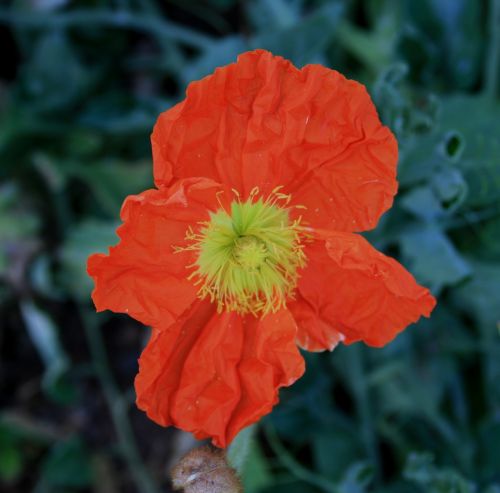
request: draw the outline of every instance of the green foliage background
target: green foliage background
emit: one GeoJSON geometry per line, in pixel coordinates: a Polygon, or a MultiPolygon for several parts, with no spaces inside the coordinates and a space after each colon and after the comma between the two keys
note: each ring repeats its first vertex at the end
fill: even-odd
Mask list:
{"type": "Polygon", "coordinates": [[[369,239],[379,248],[400,259],[439,299],[433,317],[410,328],[384,349],[371,349],[358,344],[323,354],[306,354],[308,369],[302,381],[282,392],[282,402],[257,430],[242,471],[247,493],[294,492],[496,493],[500,491],[500,115],[499,98],[500,4],[499,0],[248,0],[22,0],[0,3],[0,356],[0,490],[8,492],[129,492],[152,493],[168,490],[167,465],[182,446],[177,431],[159,429],[135,409],[132,385],[138,355],[149,333],[123,315],[95,314],[89,299],[91,284],[85,273],[86,256],[114,244],[119,208],[125,196],[152,186],[149,134],[158,114],[182,98],[186,84],[235,59],[237,53],[261,46],[298,64],[322,63],[366,84],[385,123],[397,134],[400,145],[400,195],[369,239]]]}

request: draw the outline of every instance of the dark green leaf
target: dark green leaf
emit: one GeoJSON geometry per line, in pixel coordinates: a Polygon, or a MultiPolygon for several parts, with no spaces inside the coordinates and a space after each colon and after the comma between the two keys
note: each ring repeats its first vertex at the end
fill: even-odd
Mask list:
{"type": "Polygon", "coordinates": [[[66,377],[70,363],[67,355],[61,344],[59,337],[58,330],[52,319],[46,313],[41,310],[31,300],[23,300],[21,303],[21,311],[26,328],[34,345],[46,367],[42,383],[46,392],[52,397],[60,402],[65,403],[74,400],[75,396],[74,389],[66,382],[66,377]]]}
{"type": "Polygon", "coordinates": [[[314,60],[322,50],[324,50],[335,34],[335,31],[341,18],[343,11],[342,5],[337,2],[332,2],[313,12],[305,19],[301,23],[279,29],[268,30],[254,37],[250,41],[250,45],[254,48],[263,48],[272,51],[275,55],[280,55],[292,61],[299,66],[304,65],[307,61],[314,60]]]}
{"type": "Polygon", "coordinates": [[[0,423],[0,483],[3,482],[7,483],[15,481],[21,475],[24,464],[24,459],[18,438],[13,433],[13,432],[2,423],[0,423]]]}
{"type": "Polygon", "coordinates": [[[436,225],[429,223],[423,223],[414,228],[401,234],[400,241],[402,252],[405,259],[405,264],[422,284],[426,285],[438,292],[445,286],[457,284],[471,274],[471,270],[467,262],[462,257],[450,241],[436,225]]]}
{"type": "Polygon", "coordinates": [[[100,252],[103,253],[107,252],[109,246],[116,244],[117,240],[115,232],[117,224],[115,223],[90,220],[73,227],[68,233],[67,238],[60,251],[60,258],[62,267],[61,278],[61,284],[77,299],[84,302],[89,302],[93,284],[86,271],[86,264],[89,255],[100,252]]]}
{"type": "Polygon", "coordinates": [[[51,487],[68,487],[83,488],[88,486],[92,479],[92,472],[88,453],[83,443],[77,438],[72,438],[68,440],[58,443],[51,449],[42,466],[41,474],[43,481],[51,487]]]}

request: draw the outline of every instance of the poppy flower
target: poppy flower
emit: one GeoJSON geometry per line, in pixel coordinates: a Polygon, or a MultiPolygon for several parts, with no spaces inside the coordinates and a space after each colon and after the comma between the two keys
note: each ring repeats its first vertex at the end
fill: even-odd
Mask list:
{"type": "Polygon", "coordinates": [[[397,142],[389,129],[381,124],[375,108],[364,86],[320,65],[309,65],[300,70],[284,59],[262,50],[242,54],[236,63],[217,69],[213,74],[189,85],[185,100],[159,116],[152,135],[155,188],[126,199],[121,212],[120,242],[106,254],[91,255],[87,270],[96,283],[92,296],[97,309],[125,312],[154,330],[139,362],[140,370],[136,380],[137,403],[157,424],[177,426],[201,439],[210,437],[216,446],[225,447],[241,429],[268,413],[278,401],[278,388],[290,385],[304,373],[304,362],[298,348],[313,351],[331,350],[339,343],[362,341],[371,346],[384,346],[409,324],[431,313],[436,301],[399,263],[377,251],[358,233],[374,228],[382,214],[391,207],[396,190],[397,142]]]}

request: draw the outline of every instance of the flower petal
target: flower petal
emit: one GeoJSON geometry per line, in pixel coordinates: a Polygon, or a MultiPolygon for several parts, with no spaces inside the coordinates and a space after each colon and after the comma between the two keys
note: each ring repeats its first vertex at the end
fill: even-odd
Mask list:
{"type": "Polygon", "coordinates": [[[304,298],[300,292],[297,292],[294,300],[289,303],[289,308],[293,315],[298,325],[297,337],[296,341],[298,346],[308,351],[319,352],[326,350],[332,351],[336,347],[338,343],[344,340],[344,336],[335,330],[330,322],[322,318],[321,313],[304,298]]]}
{"type": "Polygon", "coordinates": [[[262,50],[242,54],[236,63],[218,69],[211,75],[188,85],[186,100],[159,116],[152,135],[155,182],[158,187],[165,187],[174,179],[193,176],[205,176],[237,190],[245,198],[255,186],[265,196],[278,186],[283,186],[283,192],[292,194],[294,203],[305,206],[304,219],[314,226],[344,231],[358,231],[373,228],[381,214],[390,207],[397,188],[396,178],[397,144],[390,130],[381,124],[374,106],[364,86],[320,65],[309,65],[300,70],[284,59],[262,50]]]}
{"type": "Polygon", "coordinates": [[[355,234],[329,232],[306,247],[308,263],[299,282],[297,299],[288,305],[299,326],[298,343],[307,350],[331,349],[340,338],[347,344],[361,340],[372,346],[384,346],[408,325],[418,320],[423,315],[428,317],[437,302],[427,289],[418,285],[412,275],[397,262],[374,249],[364,238],[355,234]]]}
{"type": "Polygon", "coordinates": [[[172,424],[181,429],[192,432],[199,439],[211,437],[215,446],[225,447],[243,427],[247,426],[269,412],[278,400],[278,388],[291,384],[303,374],[304,362],[295,344],[296,326],[290,314],[284,311],[259,319],[252,316],[240,316],[234,312],[216,313],[214,307],[206,302],[199,302],[191,314],[165,330],[155,330],[151,339],[140,359],[140,372],[136,379],[137,403],[153,420],[165,426],[172,424]]]}
{"type": "Polygon", "coordinates": [[[193,262],[193,252],[174,253],[173,246],[184,246],[186,232],[189,226],[208,218],[208,210],[217,208],[216,193],[220,188],[216,183],[203,179],[189,179],[177,183],[169,190],[151,190],[127,198],[120,213],[124,224],[118,228],[117,233],[121,240],[117,246],[110,248],[109,255],[99,254],[92,255],[88,261],[88,273],[96,281],[92,297],[98,311],[109,310],[126,313],[147,325],[169,325],[188,308],[197,296],[197,288],[187,278],[186,266],[193,262]]]}
{"type": "Polygon", "coordinates": [[[245,331],[245,342],[241,360],[237,368],[240,380],[241,390],[241,398],[235,409],[227,430],[228,442],[234,438],[241,429],[255,422],[261,417],[271,411],[273,406],[278,403],[278,388],[291,385],[302,376],[305,370],[305,363],[295,343],[297,330],[297,325],[288,310],[282,310],[274,314],[270,314],[259,320],[252,316],[245,317],[243,324],[245,331]]]}

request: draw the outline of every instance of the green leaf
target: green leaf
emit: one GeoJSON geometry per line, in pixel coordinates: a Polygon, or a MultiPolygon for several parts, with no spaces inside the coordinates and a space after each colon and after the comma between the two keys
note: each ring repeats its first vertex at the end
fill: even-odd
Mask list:
{"type": "Polygon", "coordinates": [[[65,241],[60,251],[60,258],[62,270],[60,277],[60,282],[67,290],[73,296],[80,301],[86,302],[90,301],[90,294],[93,288],[93,283],[86,271],[86,266],[89,255],[96,253],[106,253],[110,245],[114,245],[117,241],[117,237],[115,231],[118,225],[113,222],[107,222],[92,220],[87,220],[69,229],[65,241]]]}
{"type": "Polygon", "coordinates": [[[432,454],[428,453],[413,453],[408,457],[404,472],[405,478],[422,487],[425,493],[476,493],[477,490],[474,484],[468,481],[454,470],[437,468],[434,464],[434,458],[432,454]]]}
{"type": "Polygon", "coordinates": [[[314,433],[312,440],[312,455],[316,470],[324,476],[335,480],[339,480],[349,468],[350,464],[356,461],[364,453],[360,445],[356,430],[340,426],[333,423],[327,430],[314,433]]]}
{"type": "Polygon", "coordinates": [[[429,177],[430,183],[412,188],[411,190],[400,199],[400,203],[406,210],[427,221],[450,215],[460,208],[466,199],[468,192],[468,187],[460,171],[455,168],[446,167],[442,167],[440,171],[437,170],[429,177]]]}
{"type": "Polygon", "coordinates": [[[430,184],[441,206],[442,210],[449,213],[455,211],[462,205],[466,198],[468,193],[468,187],[461,173],[457,169],[447,168],[437,173],[433,176],[430,184]]]}
{"type": "Polygon", "coordinates": [[[469,188],[469,192],[466,202],[469,206],[478,207],[498,202],[500,198],[500,168],[498,164],[498,156],[500,152],[500,141],[498,137],[500,133],[500,104],[496,104],[487,99],[477,96],[465,96],[461,95],[444,100],[442,108],[442,126],[454,129],[463,137],[463,149],[458,164],[463,173],[469,188]]]}
{"type": "Polygon", "coordinates": [[[0,482],[4,482],[8,483],[16,480],[22,472],[24,464],[24,459],[18,438],[13,432],[2,423],[0,423],[0,482]]]}
{"type": "Polygon", "coordinates": [[[466,311],[476,320],[480,327],[483,327],[490,335],[492,341],[498,339],[498,324],[500,321],[500,305],[498,302],[498,295],[500,283],[500,265],[496,262],[485,262],[475,259],[468,259],[469,264],[471,265],[473,274],[468,282],[453,291],[453,296],[457,304],[461,309],[466,311]]]}
{"type": "Polygon", "coordinates": [[[378,8],[377,15],[372,18],[372,25],[370,30],[361,29],[352,23],[345,22],[341,24],[339,31],[338,42],[349,52],[359,59],[362,63],[376,74],[382,69],[390,64],[396,45],[398,34],[398,21],[400,17],[401,3],[393,0],[387,0],[382,2],[378,2],[378,8]]]}
{"type": "Polygon", "coordinates": [[[400,204],[404,209],[418,217],[428,221],[439,217],[443,214],[443,209],[441,204],[432,189],[428,185],[412,188],[412,189],[400,199],[400,204]]]}
{"type": "Polygon", "coordinates": [[[23,99],[30,101],[29,112],[44,112],[60,110],[66,108],[77,100],[89,81],[89,72],[85,71],[79,60],[68,39],[63,32],[54,30],[45,33],[36,44],[29,61],[22,69],[22,75],[23,99]]]}
{"type": "Polygon", "coordinates": [[[481,477],[487,479],[495,477],[498,471],[498,459],[500,456],[500,420],[493,418],[484,423],[483,423],[480,429],[477,451],[478,451],[478,459],[479,469],[481,477]]]}
{"type": "Polygon", "coordinates": [[[486,488],[483,493],[500,493],[500,484],[495,484],[486,488]]]}
{"type": "Polygon", "coordinates": [[[41,310],[30,300],[27,299],[20,302],[21,313],[27,330],[33,343],[45,366],[45,370],[42,382],[42,386],[49,396],[62,403],[72,402],[75,397],[75,390],[67,383],[65,379],[70,363],[67,355],[64,350],[59,338],[58,331],[53,321],[46,313],[41,310]]]}
{"type": "Polygon", "coordinates": [[[259,493],[316,493],[318,490],[312,487],[306,482],[299,481],[293,477],[289,475],[282,477],[280,482],[271,485],[264,488],[259,491],[259,493]]]}
{"type": "Polygon", "coordinates": [[[432,46],[432,60],[428,60],[427,65],[431,64],[433,70],[423,74],[434,79],[444,77],[449,84],[458,89],[472,88],[477,82],[482,68],[481,63],[484,38],[483,22],[481,18],[484,13],[480,2],[472,2],[468,0],[422,0],[418,2],[407,1],[407,20],[432,46]]]}
{"type": "Polygon", "coordinates": [[[67,171],[71,175],[77,177],[84,181],[92,191],[95,197],[102,208],[110,217],[114,218],[118,217],[121,206],[127,195],[140,193],[144,190],[153,187],[152,178],[151,163],[147,161],[132,164],[126,164],[115,162],[103,162],[85,165],[76,165],[67,171]]]}
{"type": "Polygon", "coordinates": [[[29,237],[36,232],[39,223],[37,217],[22,208],[22,198],[18,188],[13,182],[3,184],[0,188],[0,242],[10,242],[29,237]],[[12,217],[14,214],[17,220],[13,222],[12,217]]]}
{"type": "Polygon", "coordinates": [[[494,410],[500,398],[500,388],[497,384],[500,380],[500,360],[499,355],[500,327],[500,305],[498,301],[498,295],[500,283],[500,267],[497,262],[486,262],[475,259],[469,260],[473,268],[473,275],[467,283],[465,283],[453,292],[453,301],[456,308],[470,317],[478,329],[475,333],[479,339],[482,350],[482,371],[480,376],[483,381],[482,385],[485,390],[485,399],[489,408],[494,410]]]}
{"type": "Polygon", "coordinates": [[[479,257],[485,261],[489,261],[493,263],[497,262],[500,257],[500,206],[496,211],[495,217],[487,221],[480,221],[474,213],[467,216],[471,225],[474,229],[474,234],[462,235],[457,238],[461,247],[469,254],[479,257]],[[475,224],[480,223],[480,228],[475,224]]]}
{"type": "Polygon", "coordinates": [[[255,426],[248,426],[240,431],[231,444],[227,453],[228,462],[240,475],[244,469],[246,460],[249,453],[255,430],[255,426]]]}
{"type": "Polygon", "coordinates": [[[295,5],[291,2],[284,0],[253,0],[255,1],[245,3],[245,8],[250,22],[254,25],[257,32],[262,32],[278,30],[287,27],[301,23],[300,6],[296,3],[295,5]]]}
{"type": "Polygon", "coordinates": [[[332,2],[316,10],[297,24],[279,29],[269,29],[251,38],[249,43],[252,48],[263,48],[271,51],[276,55],[280,55],[301,66],[318,56],[332,40],[344,10],[340,2],[332,2]]]}
{"type": "Polygon", "coordinates": [[[402,186],[406,187],[418,185],[430,181],[432,177],[442,162],[442,157],[438,152],[440,142],[440,138],[435,132],[419,135],[413,135],[406,141],[405,145],[401,150],[400,161],[398,165],[398,180],[402,186]]]}
{"type": "Polygon", "coordinates": [[[226,36],[206,48],[198,58],[193,62],[187,65],[185,69],[182,73],[184,86],[194,80],[198,80],[212,73],[217,67],[226,65],[226,64],[235,62],[238,55],[247,50],[247,43],[239,36],[226,36]]]}
{"type": "Polygon", "coordinates": [[[373,480],[374,472],[373,466],[369,464],[361,462],[354,462],[347,470],[343,478],[338,487],[338,493],[365,493],[373,480]]]}
{"type": "Polygon", "coordinates": [[[434,291],[439,292],[443,287],[457,284],[471,274],[471,269],[466,261],[455,248],[448,238],[439,227],[431,223],[421,223],[402,233],[399,239],[405,264],[415,276],[419,282],[429,287],[434,291]]]}
{"type": "Polygon", "coordinates": [[[43,482],[52,487],[67,487],[84,488],[90,486],[92,479],[92,472],[89,455],[86,448],[79,438],[74,438],[55,444],[44,461],[42,467],[41,474],[43,482]]]}
{"type": "Polygon", "coordinates": [[[250,448],[241,475],[245,493],[254,493],[259,492],[264,488],[272,484],[274,480],[270,470],[269,464],[256,440],[252,440],[250,443],[250,448]]]}
{"type": "Polygon", "coordinates": [[[459,161],[464,151],[465,145],[464,139],[463,135],[459,132],[453,130],[448,132],[444,137],[441,144],[441,150],[442,154],[452,162],[456,162],[459,161]]]}
{"type": "Polygon", "coordinates": [[[16,264],[14,258],[23,255],[28,257],[36,245],[37,241],[36,237],[39,227],[39,219],[31,210],[27,208],[23,202],[23,198],[18,188],[11,181],[0,186],[0,276],[6,276],[8,271],[16,264]],[[14,216],[17,220],[11,220],[14,216]]]}

